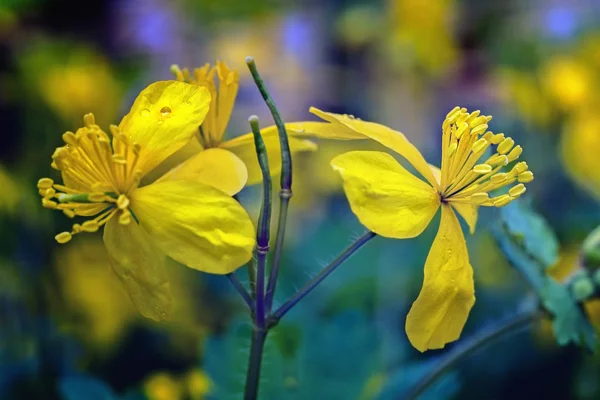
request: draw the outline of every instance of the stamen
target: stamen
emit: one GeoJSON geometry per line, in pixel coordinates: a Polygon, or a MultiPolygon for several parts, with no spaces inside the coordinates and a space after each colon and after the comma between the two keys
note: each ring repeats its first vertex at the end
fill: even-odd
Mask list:
{"type": "Polygon", "coordinates": [[[514,198],[516,198],[526,192],[526,187],[521,183],[509,189],[509,195],[514,198]]]}
{"type": "Polygon", "coordinates": [[[514,140],[511,138],[506,138],[498,145],[497,149],[498,153],[502,154],[506,154],[509,150],[510,151],[514,144],[514,140]]]}
{"type": "Polygon", "coordinates": [[[488,173],[492,171],[492,166],[491,166],[487,164],[478,164],[480,165],[476,165],[473,169],[473,173],[474,172],[478,174],[484,174],[488,173]]]}
{"type": "Polygon", "coordinates": [[[532,172],[530,171],[526,171],[521,173],[518,175],[518,181],[522,183],[527,183],[531,182],[534,178],[534,176],[532,172]]]}
{"type": "Polygon", "coordinates": [[[442,196],[446,201],[465,204],[502,207],[526,192],[524,184],[533,180],[533,174],[528,171],[528,165],[524,162],[517,162],[510,171],[502,172],[503,167],[516,160],[520,157],[523,151],[522,146],[516,146],[513,138],[506,138],[503,133],[495,134],[487,129],[491,116],[480,115],[480,110],[469,113],[463,108],[456,107],[447,114],[442,127],[442,166],[441,177],[442,196]],[[511,184],[518,180],[518,184],[509,189],[508,193],[494,198],[490,198],[490,192],[511,184]],[[486,156],[487,160],[482,162],[482,158],[491,145],[496,145],[496,153],[490,156],[486,156]]]}
{"type": "Polygon", "coordinates": [[[38,189],[46,189],[52,187],[52,186],[54,183],[54,181],[52,179],[48,178],[42,178],[38,180],[38,184],[37,185],[38,189]]]}
{"type": "Polygon", "coordinates": [[[71,233],[67,232],[61,232],[55,236],[55,239],[58,243],[63,244],[69,242],[72,238],[72,237],[71,233]]]}

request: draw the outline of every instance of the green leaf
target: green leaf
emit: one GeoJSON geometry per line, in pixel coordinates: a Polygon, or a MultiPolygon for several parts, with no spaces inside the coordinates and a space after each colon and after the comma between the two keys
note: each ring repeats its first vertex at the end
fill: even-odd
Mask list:
{"type": "Polygon", "coordinates": [[[566,345],[571,342],[580,345],[584,345],[593,350],[596,343],[596,334],[587,317],[567,287],[555,281],[546,274],[546,269],[556,263],[558,256],[558,242],[553,232],[544,219],[520,202],[514,202],[501,210],[502,220],[494,228],[493,232],[500,248],[509,262],[517,269],[530,284],[540,299],[543,306],[553,317],[553,329],[557,342],[561,345],[566,345]]]}
{"type": "Polygon", "coordinates": [[[532,258],[545,268],[549,268],[557,262],[558,258],[559,243],[553,231],[543,217],[536,213],[524,203],[520,201],[514,201],[507,206],[502,208],[500,212],[507,232],[511,237],[513,242],[517,245],[532,258]]]}
{"type": "Polygon", "coordinates": [[[596,343],[596,334],[593,327],[589,321],[581,308],[574,300],[566,287],[560,284],[548,277],[543,288],[539,293],[545,308],[554,315],[552,326],[556,339],[559,344],[564,346],[571,342],[580,345],[586,345],[590,351],[594,350],[596,343]]]}

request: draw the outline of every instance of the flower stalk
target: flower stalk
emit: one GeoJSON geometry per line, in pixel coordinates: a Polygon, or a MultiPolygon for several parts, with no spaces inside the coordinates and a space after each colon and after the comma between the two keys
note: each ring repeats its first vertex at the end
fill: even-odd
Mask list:
{"type": "Polygon", "coordinates": [[[263,198],[257,228],[255,255],[256,263],[249,263],[251,293],[249,295],[233,275],[229,278],[249,305],[253,321],[253,329],[244,398],[246,400],[254,400],[258,398],[261,368],[264,345],[270,329],[276,325],[281,318],[328,276],[376,234],[369,231],[360,237],[289,300],[273,314],[271,310],[283,246],[289,201],[292,194],[292,174],[291,156],[287,133],[282,119],[263,81],[258,72],[253,58],[247,57],[246,62],[257,86],[271,112],[278,130],[282,159],[280,202],[278,225],[272,265],[265,292],[266,264],[269,251],[270,225],[272,206],[272,184],[266,147],[260,132],[259,122],[257,116],[250,116],[249,121],[253,132],[255,147],[263,180],[263,198]]]}
{"type": "Polygon", "coordinates": [[[460,361],[474,353],[498,340],[505,338],[522,330],[540,319],[544,314],[537,309],[522,312],[513,317],[493,326],[491,329],[487,329],[464,342],[451,350],[447,356],[440,362],[436,364],[434,368],[414,385],[403,398],[406,400],[416,400],[433,384],[460,361]]]}
{"type": "Polygon", "coordinates": [[[278,131],[281,150],[282,162],[282,168],[280,182],[280,189],[279,193],[280,201],[278,224],[272,266],[269,276],[266,294],[266,304],[267,310],[271,310],[276,287],[286,227],[289,202],[292,195],[292,166],[291,153],[287,133],[284,122],[262,78],[258,72],[255,61],[252,57],[246,57],[246,63],[259,90],[271,113],[278,131]]]}
{"type": "Polygon", "coordinates": [[[255,294],[256,306],[255,310],[257,328],[261,330],[265,328],[265,319],[266,315],[265,304],[265,286],[266,264],[267,257],[269,250],[270,226],[272,203],[272,182],[269,167],[266,147],[261,135],[259,126],[258,117],[253,115],[249,119],[254,138],[255,146],[260,167],[263,179],[263,197],[258,221],[257,234],[256,255],[257,263],[256,296],[255,294]]]}
{"type": "Polygon", "coordinates": [[[359,249],[371,239],[377,235],[374,232],[368,231],[358,238],[327,266],[323,269],[301,289],[293,296],[273,313],[269,319],[269,327],[275,326],[284,315],[288,312],[301,300],[342,264],[347,260],[359,249]]]}

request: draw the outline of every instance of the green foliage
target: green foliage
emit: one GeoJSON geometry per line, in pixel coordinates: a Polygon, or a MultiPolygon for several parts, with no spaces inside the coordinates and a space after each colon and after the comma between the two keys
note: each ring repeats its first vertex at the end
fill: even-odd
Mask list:
{"type": "Polygon", "coordinates": [[[586,345],[592,352],[596,344],[596,335],[593,327],[590,323],[578,304],[574,300],[566,287],[558,283],[551,278],[547,278],[545,285],[539,293],[544,306],[553,316],[553,321],[552,326],[557,342],[561,345],[566,345],[571,342],[581,346],[586,345]]]}
{"type": "Polygon", "coordinates": [[[561,345],[566,345],[571,342],[580,345],[586,345],[591,351],[596,345],[596,335],[591,324],[567,287],[558,283],[546,274],[546,269],[555,264],[558,258],[558,243],[554,233],[542,217],[520,202],[514,202],[501,210],[501,222],[495,227],[494,234],[496,239],[506,258],[526,279],[539,297],[543,306],[553,317],[553,329],[557,342],[561,345]]]}
{"type": "Polygon", "coordinates": [[[544,218],[534,212],[522,202],[513,202],[501,210],[502,220],[506,230],[512,239],[529,257],[533,259],[545,268],[550,267],[556,263],[558,259],[559,244],[553,231],[544,218]]]}

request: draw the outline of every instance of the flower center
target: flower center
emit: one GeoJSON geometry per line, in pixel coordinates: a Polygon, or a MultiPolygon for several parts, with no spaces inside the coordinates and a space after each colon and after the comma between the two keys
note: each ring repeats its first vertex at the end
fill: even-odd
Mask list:
{"type": "Polygon", "coordinates": [[[82,232],[94,232],[117,214],[120,224],[130,224],[132,216],[128,194],[138,186],[142,174],[136,167],[139,158],[140,146],[130,142],[129,138],[122,133],[117,126],[111,126],[112,139],[96,125],[93,114],[87,114],[84,118],[84,127],[79,129],[76,133],[68,132],[63,135],[65,145],[56,149],[51,166],[61,172],[64,185],[56,184],[49,178],[43,178],[38,181],[39,193],[42,197],[42,205],[47,208],[60,210],[71,219],[76,216],[95,217],[80,224],[74,224],[71,232],[62,232],[55,237],[59,243],[67,243],[74,234],[82,232]]]}
{"type": "Polygon", "coordinates": [[[518,159],[522,152],[521,146],[515,146],[513,138],[506,138],[502,133],[496,134],[487,130],[489,122],[493,117],[480,115],[480,111],[469,112],[464,108],[455,107],[447,115],[442,127],[443,134],[442,139],[441,196],[443,201],[450,202],[502,207],[523,194],[526,190],[524,183],[533,181],[533,173],[528,170],[527,163],[523,161],[515,163],[510,170],[502,171],[504,167],[518,159]],[[489,196],[490,192],[514,183],[518,181],[519,183],[510,188],[507,193],[493,198],[489,196]],[[480,164],[480,162],[491,145],[495,145],[495,153],[480,164]]]}

